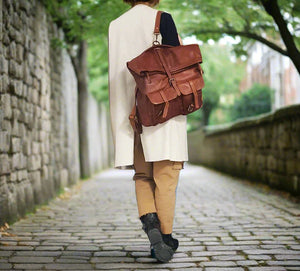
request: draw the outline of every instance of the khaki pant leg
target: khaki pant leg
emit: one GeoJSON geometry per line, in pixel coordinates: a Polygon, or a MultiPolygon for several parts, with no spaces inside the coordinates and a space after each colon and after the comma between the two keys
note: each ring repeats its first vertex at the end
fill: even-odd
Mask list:
{"type": "Polygon", "coordinates": [[[156,212],[154,192],[155,192],[155,183],[153,179],[153,164],[150,162],[145,162],[145,160],[141,142],[139,134],[135,133],[134,154],[134,164],[135,174],[133,178],[135,181],[135,186],[136,196],[138,208],[139,217],[148,213],[152,213],[156,212]]]}
{"type": "Polygon", "coordinates": [[[172,233],[176,199],[176,190],[178,182],[180,170],[183,168],[183,162],[177,162],[166,160],[161,161],[153,162],[153,177],[156,185],[155,190],[155,200],[157,213],[160,221],[161,226],[161,230],[163,234],[168,234],[172,233]]]}

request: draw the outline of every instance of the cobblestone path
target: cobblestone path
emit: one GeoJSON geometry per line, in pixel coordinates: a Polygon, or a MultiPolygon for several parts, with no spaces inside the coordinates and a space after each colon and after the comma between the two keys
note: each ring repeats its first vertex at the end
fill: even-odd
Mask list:
{"type": "Polygon", "coordinates": [[[138,218],[131,171],[109,170],[87,181],[82,181],[64,194],[50,201],[49,205],[39,208],[36,212],[13,224],[1,238],[0,247],[0,270],[148,270],[180,270],[227,271],[300,270],[300,205],[278,195],[271,190],[266,192],[246,182],[202,167],[187,165],[181,173],[180,183],[177,192],[176,218],[174,228],[175,236],[179,238],[180,244],[178,251],[170,262],[165,264],[156,263],[149,255],[149,245],[138,218]]]}

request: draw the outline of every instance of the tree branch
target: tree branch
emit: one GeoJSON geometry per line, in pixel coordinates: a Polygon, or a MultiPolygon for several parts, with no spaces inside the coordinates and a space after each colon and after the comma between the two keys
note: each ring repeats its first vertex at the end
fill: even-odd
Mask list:
{"type": "Polygon", "coordinates": [[[295,43],[294,39],[292,35],[288,29],[287,24],[282,15],[279,7],[278,4],[277,0],[259,0],[264,7],[266,11],[274,20],[277,25],[282,39],[287,49],[288,55],[291,59],[295,65],[299,73],[300,73],[300,53],[295,43]]]}
{"type": "Polygon", "coordinates": [[[247,24],[244,26],[244,29],[249,30],[250,28],[250,23],[248,19],[247,20],[247,16],[246,18],[242,12],[241,14],[241,11],[237,8],[235,4],[232,5],[232,6],[234,10],[238,15],[241,19],[242,20],[247,24]]]}
{"type": "Polygon", "coordinates": [[[222,34],[235,35],[245,37],[247,38],[256,40],[264,44],[283,55],[288,56],[288,51],[283,49],[279,46],[272,42],[254,33],[252,33],[244,31],[239,31],[228,29],[215,29],[207,30],[208,29],[204,30],[197,31],[193,34],[222,34]]]}

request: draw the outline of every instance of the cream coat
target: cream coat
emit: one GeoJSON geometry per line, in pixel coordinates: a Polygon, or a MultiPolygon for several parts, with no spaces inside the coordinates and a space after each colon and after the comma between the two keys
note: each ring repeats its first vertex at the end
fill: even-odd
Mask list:
{"type": "MultiPolygon", "coordinates": [[[[115,167],[129,166],[133,165],[134,133],[129,121],[128,117],[132,109],[134,101],[135,82],[125,63],[138,55],[151,46],[154,38],[153,31],[157,10],[143,4],[138,4],[110,23],[109,28],[109,83],[110,105],[110,112],[112,131],[115,150],[115,167]]],[[[162,160],[181,161],[188,161],[187,144],[186,116],[177,116],[162,124],[150,127],[143,127],[143,132],[141,135],[141,139],[146,161],[158,161],[162,160]]]]}

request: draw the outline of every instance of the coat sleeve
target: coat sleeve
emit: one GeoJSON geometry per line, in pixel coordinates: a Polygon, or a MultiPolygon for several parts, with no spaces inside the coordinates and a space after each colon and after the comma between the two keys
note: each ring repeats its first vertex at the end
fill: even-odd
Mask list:
{"type": "Polygon", "coordinates": [[[162,37],[162,44],[174,46],[176,46],[180,45],[180,43],[178,37],[177,29],[171,14],[164,12],[163,12],[161,16],[160,28],[160,32],[162,37]]]}

